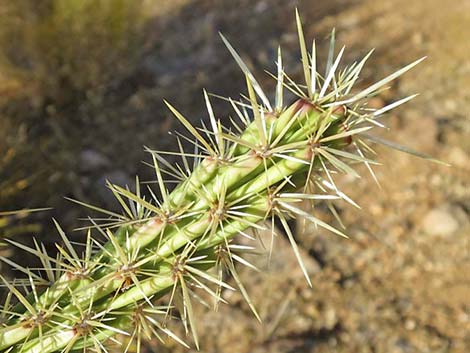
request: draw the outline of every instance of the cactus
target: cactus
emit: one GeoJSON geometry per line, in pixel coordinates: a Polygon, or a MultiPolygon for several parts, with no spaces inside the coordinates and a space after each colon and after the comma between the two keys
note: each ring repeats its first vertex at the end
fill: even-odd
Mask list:
{"type": "Polygon", "coordinates": [[[122,214],[103,210],[105,218],[91,219],[85,242],[78,250],[55,222],[62,241],[56,257],[47,253],[43,245],[35,241],[32,248],[8,239],[11,244],[38,256],[43,268],[36,272],[5,259],[2,259],[27,276],[24,280],[8,281],[2,277],[8,292],[1,314],[0,347],[1,352],[22,353],[87,351],[106,352],[108,344],[119,344],[118,335],[129,337],[119,350],[127,353],[132,345],[140,350],[143,340],[169,336],[182,344],[188,345],[166,325],[178,315],[198,348],[197,321],[193,313],[193,299],[200,298],[195,291],[202,291],[216,303],[225,301],[221,295],[222,288],[235,289],[224,280],[226,272],[231,275],[255,316],[259,317],[237,273],[237,263],[253,267],[242,255],[251,247],[237,244],[235,236],[256,237],[259,230],[269,228],[275,218],[279,219],[309,285],[310,280],[287,220],[300,217],[337,235],[346,236],[343,232],[301,209],[300,202],[327,202],[334,214],[333,201],[342,200],[357,205],[338,189],[333,179],[336,173],[345,173],[355,177],[359,176],[353,166],[362,163],[373,175],[370,142],[405,149],[392,143],[367,134],[372,128],[385,126],[378,120],[384,113],[412,99],[415,95],[404,98],[377,110],[367,108],[367,100],[391,81],[419,63],[421,58],[360,92],[351,93],[370,52],[361,60],[341,70],[339,66],[344,47],[334,59],[334,35],[331,42],[325,77],[317,72],[315,40],[310,53],[305,42],[300,19],[297,13],[297,24],[305,83],[295,83],[284,70],[280,48],[278,52],[275,101],[273,105],[240,57],[222,35],[223,40],[246,76],[248,95],[239,101],[228,99],[239,122],[228,128],[215,118],[208,93],[204,93],[209,118],[208,127],[196,128],[167,101],[167,106],[188,131],[191,136],[177,135],[178,152],[163,152],[147,149],[151,156],[156,175],[159,197],[150,189],[151,201],[142,195],[137,178],[135,193],[113,184],[107,184],[123,208],[122,214]],[[174,165],[164,159],[165,153],[181,155],[182,163],[174,165]],[[288,90],[298,97],[291,105],[285,105],[284,90],[288,90]],[[166,177],[179,182],[170,193],[166,177]],[[183,148],[183,142],[193,143],[194,151],[188,153],[183,148]]]}

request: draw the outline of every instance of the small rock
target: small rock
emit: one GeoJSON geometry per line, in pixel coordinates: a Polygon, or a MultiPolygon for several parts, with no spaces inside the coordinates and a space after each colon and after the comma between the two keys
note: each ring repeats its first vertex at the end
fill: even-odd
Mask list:
{"type": "Polygon", "coordinates": [[[80,153],[80,170],[87,172],[96,170],[108,167],[111,164],[107,157],[100,153],[92,149],[86,149],[80,153]]]}
{"type": "Polygon", "coordinates": [[[416,327],[416,321],[415,321],[411,319],[407,319],[405,322],[405,328],[410,331],[414,330],[416,327]]]}
{"type": "Polygon", "coordinates": [[[326,328],[326,329],[331,330],[335,327],[338,321],[337,314],[336,316],[336,311],[332,308],[328,308],[325,313],[324,316],[324,324],[326,328]]]}
{"type": "Polygon", "coordinates": [[[458,107],[458,102],[454,99],[449,99],[451,98],[444,100],[444,107],[448,110],[452,111],[456,111],[458,107]]]}
{"type": "Polygon", "coordinates": [[[418,45],[422,45],[424,40],[424,38],[423,33],[418,32],[414,34],[413,34],[411,38],[413,44],[418,45]]]}
{"type": "Polygon", "coordinates": [[[255,12],[259,13],[263,13],[269,9],[269,5],[267,1],[262,1],[258,3],[257,4],[255,7],[255,12]]]}
{"type": "Polygon", "coordinates": [[[437,208],[432,210],[426,214],[423,220],[423,227],[425,232],[431,235],[438,235],[447,236],[453,234],[457,230],[459,225],[457,221],[448,211],[444,209],[437,208]]]}
{"type": "Polygon", "coordinates": [[[469,168],[470,166],[470,161],[469,157],[461,148],[453,146],[449,152],[448,160],[451,164],[461,168],[469,168]]]}
{"type": "Polygon", "coordinates": [[[351,14],[347,16],[340,20],[343,28],[352,28],[357,26],[360,22],[360,17],[356,14],[351,14]]]}

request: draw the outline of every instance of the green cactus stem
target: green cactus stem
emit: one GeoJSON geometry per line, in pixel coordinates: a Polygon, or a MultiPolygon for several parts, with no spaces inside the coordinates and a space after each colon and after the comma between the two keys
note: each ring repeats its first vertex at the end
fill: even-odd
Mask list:
{"type": "Polygon", "coordinates": [[[355,165],[364,164],[373,176],[370,141],[396,146],[365,133],[384,126],[378,120],[387,111],[412,99],[415,94],[377,110],[367,108],[367,100],[385,85],[419,63],[422,59],[416,61],[362,91],[352,92],[368,56],[340,70],[339,65],[344,49],[329,59],[325,76],[317,72],[315,41],[310,53],[305,43],[300,18],[296,15],[305,83],[295,83],[284,70],[280,48],[278,53],[275,102],[273,106],[250,71],[226,39],[222,38],[245,75],[247,82],[247,96],[239,101],[228,99],[239,122],[230,127],[223,126],[214,114],[208,93],[204,92],[209,118],[208,127],[196,128],[167,101],[166,105],[191,135],[176,135],[181,163],[174,165],[164,159],[166,152],[147,150],[151,154],[158,190],[151,192],[151,200],[142,196],[138,179],[135,193],[118,185],[107,184],[123,208],[122,214],[101,210],[107,217],[106,221],[92,219],[83,248],[74,247],[56,222],[63,245],[57,245],[58,255],[54,257],[48,254],[42,244],[35,242],[32,248],[9,240],[12,244],[37,256],[44,267],[39,271],[32,271],[7,259],[2,259],[26,275],[25,280],[3,281],[9,291],[1,312],[0,351],[12,353],[43,353],[81,351],[106,352],[107,344],[118,344],[117,336],[127,336],[129,344],[122,343],[121,351],[127,352],[133,341],[140,350],[143,340],[162,339],[162,334],[187,344],[167,327],[167,322],[180,318],[198,347],[197,320],[193,313],[194,292],[203,290],[215,303],[226,300],[221,296],[221,288],[236,290],[224,281],[224,271],[231,274],[255,316],[260,319],[236,271],[239,265],[255,267],[242,257],[251,248],[237,244],[237,235],[254,236],[260,230],[268,229],[274,218],[280,220],[308,284],[310,280],[292,233],[286,219],[301,217],[328,231],[346,237],[343,232],[302,210],[298,203],[305,201],[312,203],[344,201],[357,205],[335,185],[334,174],[343,173],[359,178],[355,165]],[[291,105],[285,105],[284,90],[292,91],[298,97],[291,105]],[[187,153],[183,148],[183,140],[192,141],[195,152],[187,153]],[[167,185],[168,177],[179,184],[170,192],[167,185]]]}

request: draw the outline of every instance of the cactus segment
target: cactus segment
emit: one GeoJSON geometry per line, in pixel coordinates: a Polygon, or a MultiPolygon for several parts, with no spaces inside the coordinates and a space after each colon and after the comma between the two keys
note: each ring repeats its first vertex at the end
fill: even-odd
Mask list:
{"type": "MultiPolygon", "coordinates": [[[[113,184],[108,185],[123,208],[123,215],[103,210],[110,220],[103,223],[93,219],[84,246],[78,251],[56,223],[62,241],[56,257],[49,255],[44,246],[36,242],[32,248],[10,241],[14,245],[37,256],[44,268],[38,273],[3,259],[28,276],[25,280],[3,281],[9,292],[1,312],[0,347],[1,352],[18,353],[89,351],[106,352],[106,345],[119,343],[115,336],[125,336],[140,349],[142,340],[156,338],[162,341],[161,333],[185,345],[187,344],[165,325],[179,316],[198,347],[197,321],[193,313],[192,298],[197,288],[216,303],[225,302],[221,294],[221,288],[234,289],[222,279],[224,270],[230,273],[256,317],[260,318],[236,272],[237,264],[255,268],[242,257],[247,246],[236,245],[236,236],[240,234],[255,239],[258,231],[268,229],[274,218],[279,218],[308,283],[312,285],[286,219],[300,217],[328,231],[346,237],[343,232],[304,211],[299,204],[303,202],[327,202],[336,216],[332,202],[343,201],[358,205],[336,186],[334,176],[339,173],[359,177],[355,166],[361,162],[373,176],[370,141],[381,142],[365,132],[384,125],[378,121],[384,113],[412,99],[414,94],[377,110],[367,108],[367,100],[385,85],[420,62],[416,61],[362,91],[351,93],[369,54],[363,60],[339,70],[344,47],[334,59],[334,40],[332,40],[327,71],[324,78],[317,70],[315,41],[309,54],[304,38],[300,16],[296,13],[305,83],[296,83],[284,72],[281,50],[278,50],[275,104],[271,104],[258,82],[226,39],[222,38],[246,77],[248,95],[240,101],[228,100],[243,126],[224,127],[214,114],[208,94],[203,92],[209,116],[209,128],[197,128],[168,102],[169,109],[188,131],[190,136],[179,135],[177,140],[183,164],[172,164],[163,158],[164,152],[147,149],[151,156],[157,180],[158,191],[151,191],[151,201],[142,196],[138,182],[136,193],[113,184]],[[291,105],[285,105],[284,93],[286,89],[299,96],[291,105]],[[186,153],[181,140],[193,141],[195,152],[186,153]],[[175,178],[180,183],[170,192],[165,177],[175,178]],[[106,238],[105,242],[99,241],[97,235],[106,238]]],[[[127,352],[132,344],[120,343],[122,351],[127,352]]]]}

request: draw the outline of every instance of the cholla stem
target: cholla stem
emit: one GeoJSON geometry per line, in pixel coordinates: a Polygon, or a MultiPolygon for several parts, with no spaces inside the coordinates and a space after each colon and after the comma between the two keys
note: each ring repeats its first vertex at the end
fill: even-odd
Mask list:
{"type": "Polygon", "coordinates": [[[254,267],[232,251],[245,249],[232,245],[236,235],[255,228],[279,216],[309,285],[310,280],[287,222],[286,217],[301,217],[334,233],[344,236],[342,232],[300,209],[295,203],[301,201],[332,200],[341,199],[356,204],[337,188],[332,177],[333,171],[359,176],[352,165],[362,161],[371,172],[372,161],[357,146],[366,144],[361,140],[362,133],[376,126],[372,123],[379,115],[410,99],[406,98],[376,111],[364,109],[360,103],[387,83],[415,65],[418,61],[350,98],[349,92],[367,58],[338,75],[337,70],[343,51],[333,60],[334,43],[331,44],[329,69],[324,81],[317,71],[315,43],[310,56],[305,43],[298,13],[297,18],[305,85],[294,83],[284,71],[279,48],[275,111],[271,106],[260,86],[236,52],[223,38],[246,76],[249,101],[238,106],[233,100],[229,100],[245,127],[239,135],[223,127],[215,117],[208,95],[204,92],[211,130],[194,128],[185,117],[168,103],[170,109],[191,134],[195,144],[206,152],[185,155],[181,148],[184,168],[170,166],[157,151],[152,153],[161,199],[151,203],[140,196],[140,189],[134,194],[124,188],[110,185],[112,191],[123,206],[124,216],[105,210],[106,215],[116,219],[108,223],[121,225],[115,231],[94,221],[92,226],[108,239],[104,245],[88,236],[83,257],[80,257],[57,224],[64,246],[58,246],[59,258],[51,258],[39,244],[33,249],[18,245],[40,258],[47,273],[54,272],[47,264],[57,264],[57,276],[49,288],[39,294],[34,280],[41,278],[18,265],[18,269],[29,275],[31,292],[23,294],[10,283],[6,283],[20,302],[12,309],[7,301],[2,314],[6,319],[0,330],[0,350],[12,353],[46,353],[93,349],[101,353],[105,342],[117,334],[127,334],[140,345],[142,332],[151,333],[157,338],[160,331],[182,342],[175,334],[165,328],[165,321],[175,306],[185,322],[189,323],[195,342],[198,347],[196,324],[189,292],[198,287],[220,302],[220,288],[232,288],[222,281],[222,265],[231,273],[255,315],[259,317],[236,272],[235,260],[249,267],[254,267]],[[182,181],[170,194],[167,190],[160,164],[170,168],[169,174],[178,176],[182,181]],[[155,316],[160,313],[153,306],[168,293],[169,302],[162,324],[155,316]],[[283,87],[299,94],[299,100],[284,108],[283,87]],[[198,163],[190,173],[188,159],[195,156],[198,163]],[[353,143],[358,155],[345,150],[353,143]],[[215,266],[220,276],[214,277],[211,270],[215,266]],[[317,83],[323,81],[321,91],[316,93],[317,83]],[[182,300],[175,300],[179,289],[182,300]],[[334,194],[325,193],[329,188],[334,194]],[[125,203],[126,197],[132,206],[125,203]]]}

